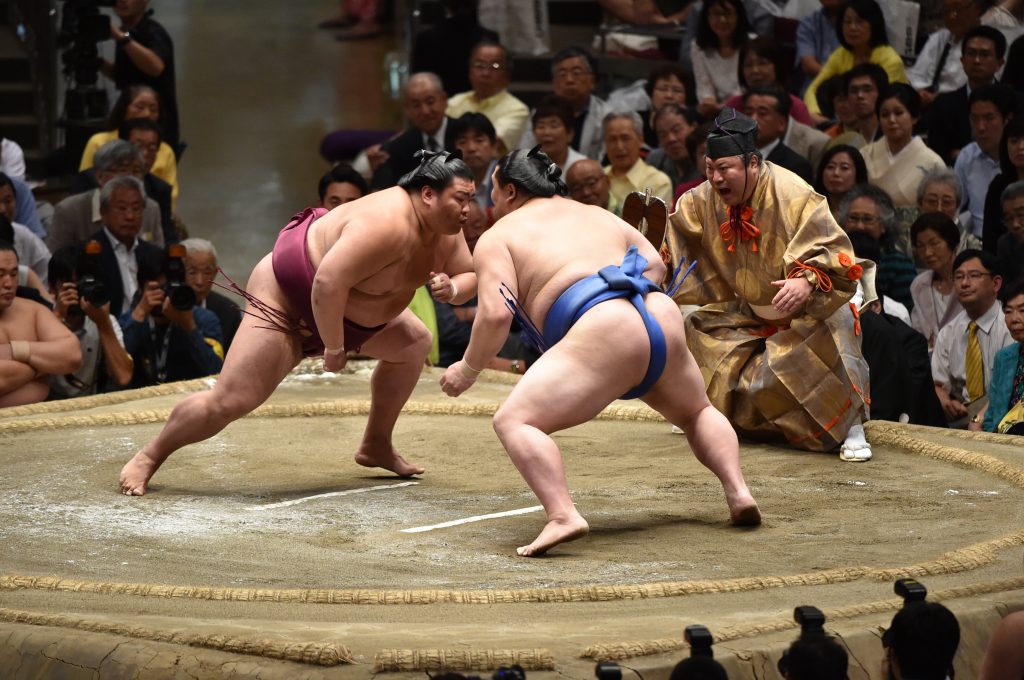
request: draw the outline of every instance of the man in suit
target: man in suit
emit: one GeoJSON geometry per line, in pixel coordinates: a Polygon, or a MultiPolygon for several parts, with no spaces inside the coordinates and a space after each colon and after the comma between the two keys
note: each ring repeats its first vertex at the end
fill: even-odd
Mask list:
{"type": "Polygon", "coordinates": [[[373,173],[371,187],[374,191],[395,186],[401,177],[418,166],[418,162],[414,157],[415,152],[422,149],[434,151],[446,150],[450,152],[454,150],[453,119],[444,114],[449,100],[439,78],[432,72],[414,73],[406,83],[403,94],[403,107],[410,124],[409,128],[382,144],[368,148],[367,154],[373,173]]]}
{"type": "Polygon", "coordinates": [[[140,263],[148,258],[159,258],[163,256],[162,249],[139,238],[141,229],[146,198],[141,181],[131,175],[114,178],[106,182],[99,192],[99,209],[102,228],[88,238],[99,242],[102,248],[100,278],[103,282],[110,297],[110,313],[116,317],[125,312],[138,288],[137,279],[140,263]]]}
{"type": "Polygon", "coordinates": [[[926,118],[928,134],[926,143],[948,164],[952,164],[961,149],[971,143],[972,136],[969,118],[969,97],[971,92],[981,87],[995,83],[996,75],[1003,66],[1007,43],[1002,31],[989,26],[978,26],[965,33],[960,59],[968,83],[955,90],[939,94],[927,111],[926,118]]]}
{"type": "Polygon", "coordinates": [[[237,304],[227,297],[211,290],[218,271],[217,256],[216,249],[210,241],[198,238],[188,238],[180,244],[186,248],[184,264],[185,268],[186,281],[196,294],[196,306],[213,312],[219,320],[222,333],[224,354],[226,354],[242,319],[242,313],[237,304]]]}
{"type": "Polygon", "coordinates": [[[791,101],[789,95],[780,87],[776,85],[753,87],[743,97],[745,113],[757,122],[757,145],[764,159],[794,172],[809,184],[813,184],[813,172],[810,161],[793,150],[782,141],[791,122],[789,116],[791,101]]]}
{"type": "MultiPolygon", "coordinates": [[[[129,142],[140,151],[140,162],[132,169],[132,174],[142,180],[148,198],[156,202],[160,210],[160,222],[165,244],[177,243],[178,239],[175,225],[172,216],[175,190],[172,185],[151,172],[161,140],[159,126],[150,119],[136,118],[125,122],[120,131],[120,138],[129,142]]],[[[95,167],[91,167],[78,173],[72,180],[71,193],[81,193],[90,191],[100,187],[95,167]]]]}
{"type": "MultiPolygon", "coordinates": [[[[89,238],[92,233],[103,226],[101,203],[102,187],[115,179],[123,177],[133,177],[136,168],[142,164],[141,153],[129,142],[118,139],[107,143],[97,151],[94,159],[95,177],[99,188],[67,197],[55,206],[53,218],[45,242],[52,253],[64,247],[77,244],[89,238]]],[[[142,192],[142,210],[139,235],[144,239],[160,247],[164,246],[164,234],[161,223],[159,207],[156,202],[147,197],[143,183],[139,180],[138,185],[142,192]]]]}

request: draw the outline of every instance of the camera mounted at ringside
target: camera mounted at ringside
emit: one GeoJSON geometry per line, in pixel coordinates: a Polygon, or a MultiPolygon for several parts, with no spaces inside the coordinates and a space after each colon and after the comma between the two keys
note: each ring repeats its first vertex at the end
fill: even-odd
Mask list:
{"type": "Polygon", "coordinates": [[[66,114],[68,119],[75,120],[102,118],[108,114],[106,90],[97,87],[100,64],[98,43],[111,38],[111,17],[100,12],[101,7],[114,7],[117,0],[63,0],[60,24],[57,40],[61,53],[63,72],[70,82],[66,99],[66,114]]]}

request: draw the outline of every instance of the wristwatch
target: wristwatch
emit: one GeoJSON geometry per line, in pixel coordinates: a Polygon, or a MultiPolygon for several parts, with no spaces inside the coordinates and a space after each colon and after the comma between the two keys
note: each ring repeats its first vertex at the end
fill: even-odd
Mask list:
{"type": "Polygon", "coordinates": [[[132,36],[131,36],[130,32],[125,32],[122,36],[115,41],[118,46],[124,46],[133,40],[132,36]]]}

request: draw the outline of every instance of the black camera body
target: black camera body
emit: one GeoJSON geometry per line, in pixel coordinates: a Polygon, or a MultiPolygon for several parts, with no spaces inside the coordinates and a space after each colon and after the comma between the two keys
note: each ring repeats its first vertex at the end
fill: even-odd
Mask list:
{"type": "Polygon", "coordinates": [[[67,117],[72,120],[86,120],[102,118],[107,114],[107,99],[105,90],[97,87],[100,59],[97,43],[110,38],[111,22],[109,16],[100,13],[100,7],[115,7],[115,0],[64,0],[60,29],[58,35],[58,44],[63,50],[61,56],[64,72],[74,82],[74,87],[68,90],[66,101],[67,117]]]}
{"type": "MultiPolygon", "coordinates": [[[[102,244],[98,241],[91,239],[80,253],[77,269],[78,275],[76,287],[79,299],[88,301],[93,307],[102,307],[110,302],[110,295],[104,282],[99,275],[101,268],[100,258],[102,251],[102,244]]],[[[84,314],[79,304],[67,310],[70,315],[80,315],[84,314]]]]}
{"type": "Polygon", "coordinates": [[[87,301],[94,307],[102,307],[110,302],[110,297],[108,292],[104,283],[96,277],[92,275],[87,275],[80,278],[77,283],[77,291],[79,298],[87,301]]]}
{"type": "Polygon", "coordinates": [[[182,311],[190,310],[195,306],[197,299],[194,290],[187,284],[186,280],[184,259],[185,255],[185,248],[178,244],[168,246],[165,271],[167,280],[163,290],[175,309],[182,311]]]}
{"type": "Polygon", "coordinates": [[[713,658],[713,638],[712,634],[708,628],[702,625],[690,625],[685,628],[684,633],[684,638],[689,645],[691,650],[691,657],[696,656],[701,656],[713,658]]]}

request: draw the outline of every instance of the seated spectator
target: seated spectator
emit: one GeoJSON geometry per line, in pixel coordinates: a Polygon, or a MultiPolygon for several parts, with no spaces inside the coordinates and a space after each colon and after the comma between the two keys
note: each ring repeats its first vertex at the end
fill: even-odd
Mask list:
{"type": "MultiPolygon", "coordinates": [[[[608,107],[605,101],[594,95],[597,62],[588,52],[578,47],[572,46],[561,50],[552,57],[552,88],[555,95],[569,101],[573,111],[573,119],[570,127],[572,148],[583,155],[596,160],[603,156],[603,138],[601,130],[601,123],[608,107]]],[[[533,130],[526,129],[519,143],[520,148],[530,149],[538,143],[533,130]]]]}
{"type": "MultiPolygon", "coordinates": [[[[869,63],[879,66],[885,71],[889,83],[907,83],[907,78],[901,57],[889,44],[885,26],[885,19],[879,6],[875,0],[849,0],[839,11],[837,22],[840,46],[828,59],[805,93],[804,99],[812,116],[822,114],[817,99],[817,90],[824,81],[836,75],[842,75],[858,65],[869,63]]],[[[878,87],[879,91],[883,91],[885,87],[878,87]]],[[[864,136],[870,141],[873,137],[864,136]]]]}
{"type": "Polygon", "coordinates": [[[895,238],[897,230],[895,211],[890,198],[884,190],[872,184],[863,184],[856,186],[847,193],[840,205],[838,223],[849,233],[860,231],[866,233],[879,243],[881,255],[877,263],[875,284],[878,296],[887,296],[900,303],[909,310],[913,310],[913,300],[910,293],[910,287],[917,274],[912,260],[903,252],[895,247],[895,238]]]}
{"type": "Polygon", "coordinates": [[[962,148],[972,142],[969,109],[969,93],[996,82],[996,75],[1003,66],[1006,49],[1006,38],[1000,31],[989,26],[975,26],[963,36],[963,50],[959,59],[966,82],[956,89],[939,93],[927,110],[926,120],[928,145],[948,164],[952,164],[962,148]]]}
{"type": "Polygon", "coordinates": [[[1024,181],[1018,181],[1008,186],[1002,193],[1003,222],[1006,226],[1007,232],[1001,236],[997,244],[996,253],[1000,263],[1000,271],[1004,272],[1009,281],[1024,276],[1024,181]]]}
{"type": "Polygon", "coordinates": [[[491,194],[492,186],[492,176],[498,157],[498,141],[495,128],[487,116],[477,113],[465,113],[454,122],[454,135],[456,148],[462,155],[463,160],[473,172],[476,192],[475,200],[482,208],[487,209],[493,206],[491,194]]]}
{"type": "MultiPolygon", "coordinates": [[[[750,88],[774,85],[785,88],[785,84],[788,80],[789,68],[784,52],[773,38],[758,36],[745,42],[739,51],[739,61],[738,82],[743,93],[747,92],[750,88]]],[[[814,123],[803,100],[790,93],[790,115],[793,120],[808,126],[814,123]]],[[[728,99],[724,104],[739,111],[742,107],[743,94],[739,94],[728,99]]]]}
{"type": "Polygon", "coordinates": [[[999,147],[1000,172],[993,180],[986,193],[984,208],[984,222],[982,232],[982,244],[985,250],[996,252],[999,242],[1010,225],[1004,220],[1003,193],[1010,185],[1024,180],[1024,110],[1019,115],[1012,118],[1005,125],[999,147]]]}
{"type": "MultiPolygon", "coordinates": [[[[882,254],[880,241],[867,232],[856,230],[848,233],[855,256],[860,260],[869,260],[874,264],[876,274],[882,254]]],[[[877,299],[868,301],[862,308],[888,315],[904,323],[909,327],[911,322],[911,315],[906,306],[890,297],[876,291],[877,299]]],[[[930,379],[928,385],[931,390],[930,379]]],[[[863,285],[859,290],[863,291],[863,285]]],[[[927,348],[925,353],[927,359],[927,348]]]]}
{"type": "Polygon", "coordinates": [[[833,638],[823,632],[804,634],[790,646],[785,655],[785,661],[780,661],[780,668],[785,667],[783,677],[787,680],[847,680],[848,656],[845,648],[833,638]]]}
{"type": "Polygon", "coordinates": [[[318,206],[330,210],[345,203],[356,200],[369,193],[369,188],[364,178],[349,165],[341,163],[333,167],[321,177],[318,186],[318,206]]]}
{"type": "Polygon", "coordinates": [[[0,242],[0,337],[4,338],[0,346],[0,408],[40,402],[47,397],[49,390],[47,376],[51,374],[63,375],[78,370],[83,359],[75,336],[58,321],[47,307],[15,296],[18,286],[18,259],[13,245],[7,242],[0,242]]]}
{"type": "Polygon", "coordinates": [[[936,602],[917,601],[905,605],[893,618],[882,638],[884,653],[882,668],[882,677],[921,680],[946,680],[955,676],[953,663],[960,640],[960,628],[955,616],[944,606],[936,602]]]}
{"type": "Polygon", "coordinates": [[[544,152],[566,173],[574,163],[587,157],[571,147],[573,131],[573,106],[565,99],[556,95],[549,95],[540,101],[532,113],[533,135],[544,152]]]}
{"type": "Polygon", "coordinates": [[[1017,611],[1005,616],[998,625],[989,640],[977,680],[1018,680],[1024,676],[1024,647],[1019,643],[1024,637],[1024,611],[1017,611]]]}
{"type": "Polygon", "coordinates": [[[897,238],[897,246],[905,253],[910,253],[910,244],[906,234],[916,212],[917,193],[922,179],[928,172],[946,167],[942,159],[912,132],[921,114],[921,101],[916,91],[907,84],[897,83],[891,85],[878,99],[876,105],[883,138],[868,144],[861,150],[868,171],[869,181],[875,185],[885,187],[896,209],[901,228],[897,238]]]}
{"type": "Polygon", "coordinates": [[[723,666],[711,657],[703,656],[691,656],[679,662],[673,669],[668,680],[730,680],[723,666]]]}
{"type": "Polygon", "coordinates": [[[695,159],[696,169],[696,176],[693,180],[683,183],[676,187],[673,197],[673,206],[670,207],[670,212],[678,201],[679,197],[688,190],[700,185],[707,180],[706,152],[708,135],[715,126],[713,122],[705,122],[692,131],[686,140],[686,147],[691,158],[695,159]]]}
{"type": "Polygon", "coordinates": [[[1008,50],[1007,55],[1006,62],[1000,82],[1010,86],[1019,92],[1024,91],[1024,40],[1024,36],[1020,36],[1013,40],[1008,50]]]}
{"type": "Polygon", "coordinates": [[[109,313],[109,301],[97,306],[89,301],[100,302],[105,292],[87,284],[84,298],[79,293],[80,269],[84,272],[90,268],[87,263],[90,256],[72,245],[58,251],[50,261],[48,271],[51,293],[55,301],[53,314],[77,338],[83,359],[81,367],[72,373],[50,375],[49,380],[51,400],[90,395],[128,386],[132,375],[132,359],[125,349],[122,331],[117,319],[109,313]]]}
{"type": "Polygon", "coordinates": [[[790,170],[810,185],[814,180],[814,174],[809,160],[792,150],[783,140],[790,124],[789,112],[790,100],[786,92],[776,84],[751,88],[743,97],[743,112],[757,122],[757,145],[763,159],[790,170]]]}
{"type": "Polygon", "coordinates": [[[23,151],[20,145],[16,142],[0,135],[0,171],[8,176],[21,181],[25,181],[25,174],[26,170],[23,151]]]}
{"type": "MultiPolygon", "coordinates": [[[[141,163],[132,173],[142,181],[148,197],[157,203],[160,209],[160,219],[165,243],[174,243],[178,241],[177,228],[173,217],[174,213],[172,189],[171,185],[152,174],[151,169],[159,142],[159,129],[156,123],[147,118],[134,118],[126,121],[119,130],[120,138],[133,144],[141,152],[141,163]]],[[[80,172],[73,178],[70,193],[74,194],[91,191],[99,187],[94,167],[80,172]]]]}
{"type": "Polygon", "coordinates": [[[954,223],[960,233],[959,245],[955,249],[955,253],[968,248],[975,249],[981,248],[981,241],[971,233],[971,218],[968,212],[961,213],[959,207],[963,201],[963,189],[959,179],[953,171],[945,166],[931,170],[924,176],[918,189],[917,205],[919,213],[940,212],[948,216],[954,223]]]}
{"type": "Polygon", "coordinates": [[[168,259],[161,250],[151,256],[140,258],[138,271],[137,290],[131,301],[130,311],[122,314],[119,320],[124,334],[125,346],[133,360],[133,372],[130,387],[135,388],[203,377],[220,372],[224,355],[220,325],[214,313],[201,307],[177,309],[165,291],[168,278],[168,259]]]}
{"type": "Polygon", "coordinates": [[[466,113],[481,113],[487,116],[495,129],[499,143],[499,156],[517,147],[529,121],[529,109],[524,103],[508,92],[509,68],[506,50],[499,43],[483,42],[475,47],[469,63],[469,79],[473,89],[451,97],[448,102],[447,115],[455,119],[466,113]]]}
{"type": "Polygon", "coordinates": [[[662,63],[653,68],[646,79],[636,81],[631,85],[613,92],[609,96],[607,110],[622,111],[636,111],[641,117],[644,127],[644,144],[652,149],[659,144],[654,126],[654,117],[657,111],[670,104],[682,107],[688,106],[694,96],[694,80],[692,74],[676,63],[662,63]]]}
{"type": "Polygon", "coordinates": [[[607,114],[603,122],[605,148],[610,165],[605,167],[604,171],[609,177],[611,195],[620,206],[631,192],[637,191],[643,194],[646,188],[650,188],[651,195],[662,199],[667,205],[671,205],[673,194],[672,182],[667,175],[647,164],[640,156],[642,141],[642,120],[636,112],[622,113],[613,112],[607,114]]]}
{"type": "Polygon", "coordinates": [[[402,102],[404,113],[410,124],[406,130],[385,142],[366,150],[373,176],[371,184],[374,191],[395,186],[399,178],[417,167],[418,163],[414,157],[415,153],[422,149],[433,151],[454,151],[453,119],[445,114],[449,99],[438,76],[429,72],[421,72],[412,74],[403,87],[402,102]]]}
{"type": "Polygon", "coordinates": [[[1020,29],[1024,27],[1024,3],[1020,0],[1003,0],[992,3],[990,7],[982,14],[981,23],[1015,35],[1020,35],[1020,29]]]}
{"type": "Polygon", "coordinates": [[[967,31],[979,25],[982,0],[943,0],[943,18],[945,26],[929,35],[924,45],[918,53],[913,65],[907,69],[908,81],[918,92],[925,107],[929,105],[937,94],[955,91],[966,83],[965,70],[960,63],[963,39],[967,31]]]}
{"type": "Polygon", "coordinates": [[[723,109],[728,98],[741,93],[738,77],[739,67],[739,50],[748,39],[751,29],[745,8],[741,0],[709,0],[703,3],[698,20],[696,40],[690,44],[690,56],[695,83],[698,110],[701,115],[709,119],[714,117],[723,109]]]}
{"type": "Polygon", "coordinates": [[[45,240],[47,236],[47,231],[44,227],[37,211],[35,198],[32,191],[26,183],[13,177],[8,176],[14,191],[14,214],[11,220],[27,227],[37,236],[45,240]]]}
{"type": "Polygon", "coordinates": [[[820,72],[830,56],[840,45],[836,28],[840,8],[843,4],[843,0],[820,0],[821,7],[800,20],[796,34],[796,63],[803,75],[800,91],[802,95],[809,85],[820,72]]]}
{"type": "MultiPolygon", "coordinates": [[[[32,268],[21,263],[22,259],[22,252],[17,244],[15,250],[19,257],[18,278],[18,295],[51,306],[52,300],[41,276],[32,268]]],[[[17,235],[24,232],[16,232],[12,223],[5,214],[0,213],[0,241],[15,244],[17,235]]],[[[28,241],[29,245],[25,249],[33,257],[32,253],[38,252],[38,245],[28,241]]],[[[33,234],[27,232],[32,238],[39,239],[33,234]]],[[[50,259],[48,251],[46,259],[50,259]]],[[[42,247],[45,249],[45,243],[42,247]]]]}
{"type": "Polygon", "coordinates": [[[126,310],[136,291],[139,262],[146,257],[154,257],[163,250],[139,237],[142,226],[143,202],[145,198],[144,188],[138,179],[130,176],[112,178],[105,183],[99,197],[100,229],[79,241],[94,240],[99,241],[102,251],[100,257],[101,268],[97,275],[103,282],[110,297],[110,309],[112,314],[119,318],[126,310]]]}
{"type": "Polygon", "coordinates": [[[184,264],[186,281],[196,295],[196,307],[211,311],[217,316],[222,333],[224,355],[228,351],[242,319],[242,312],[237,304],[225,296],[213,291],[212,286],[218,272],[217,251],[210,241],[198,238],[190,238],[180,243],[185,249],[184,264]]]}
{"type": "Polygon", "coordinates": [[[50,252],[43,241],[26,226],[15,221],[15,217],[17,213],[17,200],[13,180],[4,173],[0,172],[0,216],[6,217],[12,233],[0,235],[0,240],[4,240],[13,244],[18,255],[19,263],[31,269],[39,278],[44,285],[47,281],[47,264],[50,258],[50,252]]]}
{"type": "Polygon", "coordinates": [[[660,109],[655,116],[654,126],[658,136],[658,147],[651,151],[646,160],[648,164],[668,175],[674,187],[698,178],[697,164],[686,144],[687,137],[698,127],[696,115],[690,110],[676,104],[668,104],[660,109]]]}
{"type": "Polygon", "coordinates": [[[988,405],[984,413],[982,429],[988,432],[998,432],[1024,435],[1024,348],[1024,278],[1018,278],[1006,285],[1001,292],[1005,325],[1014,341],[995,353],[988,405]]]}
{"type": "Polygon", "coordinates": [[[881,137],[880,123],[877,111],[878,98],[889,89],[889,81],[884,70],[876,64],[859,64],[846,73],[845,79],[847,98],[852,108],[855,121],[849,132],[858,132],[862,141],[846,142],[854,145],[861,144],[859,148],[881,137]]]}
{"type": "Polygon", "coordinates": [[[980,426],[982,413],[991,382],[994,357],[998,351],[1012,342],[997,297],[1002,281],[995,256],[981,250],[965,250],[956,257],[953,264],[954,291],[964,310],[938,332],[932,356],[932,374],[937,394],[947,421],[954,427],[965,427],[969,418],[973,425],[980,426]]]}
{"type": "Polygon", "coordinates": [[[821,84],[818,90],[818,99],[822,112],[822,116],[828,120],[837,121],[823,130],[826,136],[830,138],[829,145],[838,144],[844,144],[858,149],[864,146],[866,142],[857,127],[858,119],[852,101],[847,92],[845,76],[834,76],[821,84]]]}
{"type": "MultiPolygon", "coordinates": [[[[94,154],[105,144],[119,138],[119,132],[123,124],[129,119],[146,118],[159,125],[161,121],[161,107],[159,97],[155,90],[145,85],[133,85],[123,90],[112,108],[106,124],[107,131],[96,133],[87,142],[79,167],[80,172],[94,166],[94,154]]],[[[160,141],[149,172],[172,186],[172,200],[176,200],[178,195],[177,162],[174,150],[164,139],[163,132],[161,128],[160,141]]]]}
{"type": "Polygon", "coordinates": [[[956,225],[946,213],[928,212],[917,218],[911,227],[910,235],[918,258],[927,268],[914,279],[911,285],[911,294],[914,302],[911,325],[927,339],[929,351],[934,347],[939,331],[953,320],[963,309],[955,293],[953,279],[953,264],[960,241],[960,233],[956,225]]]}
{"type": "Polygon", "coordinates": [[[970,124],[974,141],[962,148],[953,168],[965,189],[966,197],[964,208],[971,214],[973,234],[982,238],[985,219],[984,212],[986,198],[989,187],[1000,173],[1000,146],[1005,125],[1014,114],[1014,92],[1005,85],[990,85],[972,91],[969,100],[970,124]]]}
{"type": "Polygon", "coordinates": [[[566,176],[566,182],[572,199],[585,204],[601,207],[621,217],[622,205],[610,194],[610,181],[598,161],[590,159],[586,159],[575,163],[566,176]]]}
{"type": "MultiPolygon", "coordinates": [[[[95,158],[96,178],[99,188],[67,197],[56,205],[50,231],[45,241],[52,252],[70,245],[75,245],[89,238],[91,234],[102,226],[101,201],[102,189],[114,179],[129,177],[135,179],[134,174],[142,165],[142,154],[130,143],[119,139],[107,143],[97,151],[95,158]]],[[[162,247],[164,243],[164,233],[161,225],[160,208],[154,201],[146,196],[143,183],[137,179],[137,184],[141,192],[141,209],[138,219],[140,237],[153,244],[162,247]]],[[[119,309],[115,307],[115,315],[119,309]]]]}
{"type": "Polygon", "coordinates": [[[409,67],[411,73],[429,72],[437,74],[441,80],[443,90],[450,92],[462,92],[471,88],[465,66],[470,60],[473,47],[484,41],[498,42],[498,33],[479,25],[477,0],[440,0],[440,4],[443,15],[437,22],[419,32],[413,40],[409,67]]]}
{"type": "Polygon", "coordinates": [[[814,187],[816,191],[826,197],[833,216],[837,216],[839,207],[844,197],[855,185],[867,183],[868,179],[866,166],[863,158],[857,149],[848,145],[837,145],[829,148],[822,157],[814,187]]]}

